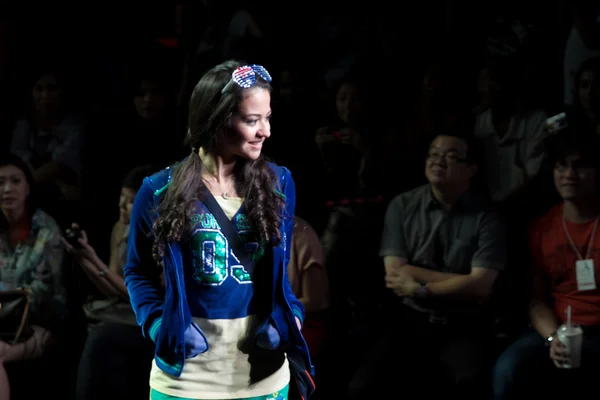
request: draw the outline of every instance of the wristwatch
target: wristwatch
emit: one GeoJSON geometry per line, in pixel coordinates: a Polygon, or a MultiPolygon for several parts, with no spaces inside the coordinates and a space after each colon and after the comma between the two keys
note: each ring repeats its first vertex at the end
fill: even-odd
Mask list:
{"type": "Polygon", "coordinates": [[[421,285],[416,289],[415,293],[415,297],[422,298],[428,297],[430,293],[426,283],[421,283],[421,285]]]}
{"type": "Polygon", "coordinates": [[[556,335],[556,331],[546,337],[545,342],[546,345],[549,346],[551,345],[556,335]]]}

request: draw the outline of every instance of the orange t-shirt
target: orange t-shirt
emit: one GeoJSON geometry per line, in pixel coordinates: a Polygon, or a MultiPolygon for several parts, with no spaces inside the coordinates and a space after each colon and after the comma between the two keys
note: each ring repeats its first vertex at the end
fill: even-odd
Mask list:
{"type": "MultiPolygon", "coordinates": [[[[288,266],[288,276],[291,284],[292,290],[297,297],[302,297],[302,282],[303,274],[310,268],[319,268],[324,269],[325,264],[323,252],[319,239],[313,228],[304,220],[296,216],[294,218],[294,227],[292,239],[292,247],[290,259],[288,266]]],[[[310,350],[311,356],[315,357],[319,353],[326,338],[326,331],[325,322],[320,318],[320,314],[316,314],[306,313],[304,324],[302,331],[304,337],[310,350]]]]}
{"type": "Polygon", "coordinates": [[[583,326],[600,325],[600,262],[600,225],[592,239],[595,220],[583,223],[576,223],[566,220],[566,227],[579,253],[585,258],[588,253],[588,242],[590,246],[589,258],[594,260],[594,276],[598,287],[593,290],[579,291],[577,283],[576,262],[579,258],[568,239],[562,224],[563,212],[563,204],[553,208],[532,224],[529,234],[530,249],[532,254],[534,269],[541,269],[548,282],[555,312],[563,323],[566,319],[566,309],[570,304],[573,322],[583,326]]]}

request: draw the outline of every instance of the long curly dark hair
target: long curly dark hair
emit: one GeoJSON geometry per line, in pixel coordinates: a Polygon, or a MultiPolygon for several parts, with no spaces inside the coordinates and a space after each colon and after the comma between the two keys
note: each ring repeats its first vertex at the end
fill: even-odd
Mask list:
{"type": "MultiPolygon", "coordinates": [[[[233,71],[244,64],[237,61],[226,61],[209,70],[196,85],[191,96],[186,140],[186,144],[192,151],[202,148],[211,155],[217,152],[223,145],[228,135],[237,134],[229,128],[231,116],[237,111],[245,90],[260,88],[271,91],[270,84],[258,76],[255,85],[250,89],[244,89],[235,84],[229,85],[233,71]]],[[[201,178],[203,164],[199,156],[192,153],[187,159],[175,165],[171,181],[157,208],[157,218],[154,223],[155,242],[153,248],[153,255],[157,262],[161,262],[165,243],[184,241],[192,231],[192,216],[196,211],[196,202],[200,199],[203,182],[201,178]]],[[[276,246],[281,242],[280,226],[284,200],[278,192],[277,181],[275,174],[262,155],[257,160],[251,160],[239,158],[236,162],[234,173],[236,191],[243,196],[250,224],[260,235],[261,242],[276,246]]]]}

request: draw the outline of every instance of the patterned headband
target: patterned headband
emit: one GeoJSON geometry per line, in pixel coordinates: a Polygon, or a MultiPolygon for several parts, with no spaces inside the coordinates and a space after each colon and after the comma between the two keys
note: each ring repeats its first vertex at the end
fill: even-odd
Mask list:
{"type": "Polygon", "coordinates": [[[272,78],[266,69],[260,65],[253,64],[249,65],[242,66],[233,71],[231,80],[228,83],[222,90],[221,93],[224,94],[228,90],[230,86],[234,83],[243,88],[249,88],[255,85],[257,79],[257,75],[261,78],[267,82],[271,82],[272,78]]]}

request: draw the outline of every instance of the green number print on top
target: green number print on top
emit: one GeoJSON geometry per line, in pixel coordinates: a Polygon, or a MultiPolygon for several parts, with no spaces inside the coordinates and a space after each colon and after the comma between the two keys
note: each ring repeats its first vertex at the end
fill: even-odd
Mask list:
{"type": "Polygon", "coordinates": [[[221,232],[220,227],[214,217],[209,213],[205,213],[198,215],[194,215],[192,221],[198,224],[193,236],[192,245],[198,258],[194,274],[194,278],[200,283],[212,286],[218,286],[224,283],[228,278],[235,279],[239,284],[251,283],[251,279],[250,274],[246,271],[232,251],[226,238],[221,232]]]}

